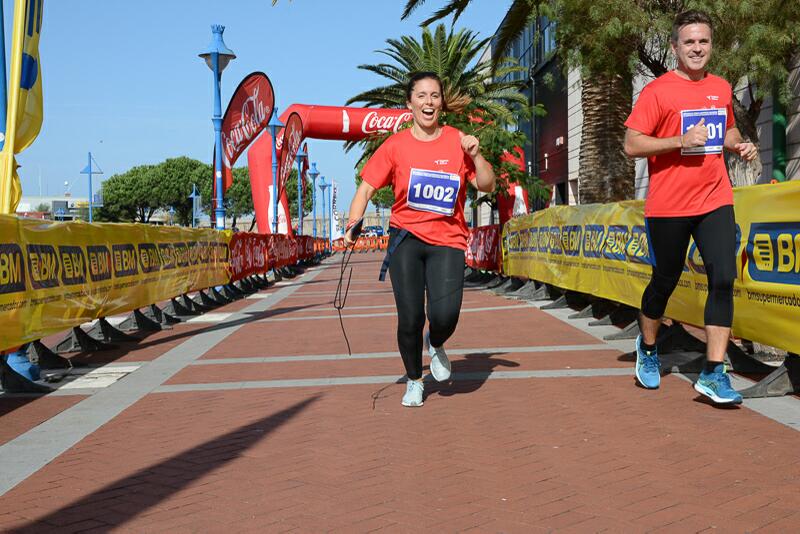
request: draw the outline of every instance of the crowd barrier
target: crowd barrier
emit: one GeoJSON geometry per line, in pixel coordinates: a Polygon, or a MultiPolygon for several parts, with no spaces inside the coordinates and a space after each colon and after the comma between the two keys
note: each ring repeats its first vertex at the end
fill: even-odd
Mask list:
{"type": "MultiPolygon", "coordinates": [[[[511,220],[505,225],[502,236],[503,268],[507,275],[539,281],[564,289],[599,297],[638,308],[642,292],[650,279],[651,263],[641,201],[627,201],[611,204],[555,207],[511,220]]],[[[800,182],[782,183],[735,189],[735,210],[737,225],[737,277],[734,290],[735,310],[733,332],[735,336],[762,343],[794,353],[800,352],[800,335],[796,326],[800,323],[800,217],[797,208],[800,204],[800,182]]],[[[707,289],[705,268],[696,246],[692,241],[683,274],[667,308],[666,316],[687,324],[702,325],[707,289]]]]}
{"type": "MultiPolygon", "coordinates": [[[[383,236],[360,236],[353,247],[354,252],[362,253],[386,250],[388,247],[389,238],[388,234],[383,236]]],[[[332,241],[332,250],[336,252],[342,252],[346,249],[343,237],[332,241]]]]}
{"type": "Polygon", "coordinates": [[[128,327],[156,326],[173,316],[196,314],[240,297],[267,284],[259,275],[319,257],[325,251],[325,240],[302,236],[291,238],[284,235],[263,235],[204,229],[127,224],[40,221],[0,215],[0,350],[8,352],[31,343],[43,350],[38,341],[49,335],[72,329],[71,341],[58,347],[65,352],[99,346],[102,340],[124,339],[123,333],[113,330],[104,317],[132,311],[128,327]],[[101,328],[92,339],[79,325],[99,318],[101,328]],[[160,302],[170,302],[163,311],[155,305],[160,302]],[[194,299],[187,298],[190,291],[199,293],[194,299]]]}
{"type": "Polygon", "coordinates": [[[471,268],[491,271],[500,272],[502,268],[500,249],[500,239],[501,231],[499,225],[488,225],[470,229],[465,256],[466,265],[471,268]]]}

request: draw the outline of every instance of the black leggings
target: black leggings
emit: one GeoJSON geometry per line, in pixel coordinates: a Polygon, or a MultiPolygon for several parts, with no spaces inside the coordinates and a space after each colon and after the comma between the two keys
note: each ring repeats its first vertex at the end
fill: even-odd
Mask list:
{"type": "Polygon", "coordinates": [[[694,238],[702,258],[708,281],[708,293],[704,315],[705,325],[730,327],[733,319],[733,284],[737,274],[736,265],[736,231],[733,206],[724,206],[706,214],[687,217],[647,218],[646,222],[651,256],[653,260],[652,277],[642,297],[641,310],[646,317],[659,320],[663,315],[669,299],[679,280],[686,258],[690,236],[694,238]]]}
{"type": "Polygon", "coordinates": [[[458,320],[462,301],[464,277],[465,255],[463,250],[429,244],[408,233],[391,255],[389,269],[398,315],[398,327],[397,334],[398,344],[408,378],[414,380],[422,377],[423,330],[425,325],[425,290],[427,289],[427,307],[431,344],[436,347],[442,346],[455,330],[458,320]]]}

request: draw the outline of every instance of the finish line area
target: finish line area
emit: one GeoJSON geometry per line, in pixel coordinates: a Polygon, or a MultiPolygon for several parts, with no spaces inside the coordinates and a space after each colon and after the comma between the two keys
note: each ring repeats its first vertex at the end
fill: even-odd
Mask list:
{"type": "MultiPolygon", "coordinates": [[[[426,374],[424,407],[409,409],[399,404],[406,386],[396,340],[396,319],[390,282],[377,282],[383,253],[365,253],[352,256],[352,281],[343,316],[353,355],[349,356],[332,302],[339,276],[340,255],[210,312],[107,351],[74,356],[86,364],[51,394],[0,394],[1,531],[24,531],[237,532],[417,530],[494,532],[697,531],[702,530],[788,532],[800,522],[798,447],[800,443],[800,400],[795,396],[749,399],[734,409],[713,407],[692,390],[689,376],[667,373],[657,391],[635,386],[633,340],[603,340],[620,329],[577,314],[574,308],[549,306],[554,301],[513,299],[475,284],[466,288],[458,328],[446,346],[454,370],[451,382],[436,383],[426,374]]],[[[744,389],[753,381],[734,374],[734,387],[744,389]]]]}

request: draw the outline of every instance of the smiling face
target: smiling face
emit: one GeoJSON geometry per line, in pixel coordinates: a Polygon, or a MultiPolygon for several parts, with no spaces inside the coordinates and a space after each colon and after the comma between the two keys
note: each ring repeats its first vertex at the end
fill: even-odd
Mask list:
{"type": "Polygon", "coordinates": [[[679,29],[677,41],[670,44],[678,62],[678,68],[692,78],[702,77],[711,55],[712,49],[712,34],[711,29],[707,24],[699,23],[685,25],[679,29]]]}
{"type": "Polygon", "coordinates": [[[437,80],[430,78],[424,78],[417,81],[414,85],[411,92],[410,98],[407,102],[408,109],[411,110],[415,124],[427,130],[438,126],[438,121],[443,105],[443,98],[440,85],[437,80]]]}

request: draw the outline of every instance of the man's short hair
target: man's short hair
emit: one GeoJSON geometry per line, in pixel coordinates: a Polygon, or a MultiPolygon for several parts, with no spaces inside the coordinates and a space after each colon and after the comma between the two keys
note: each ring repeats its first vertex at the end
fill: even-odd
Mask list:
{"type": "Polygon", "coordinates": [[[674,20],[670,39],[673,43],[677,43],[680,29],[686,25],[695,24],[705,24],[709,26],[713,38],[713,25],[711,17],[707,13],[696,10],[688,10],[678,14],[674,20]]]}

